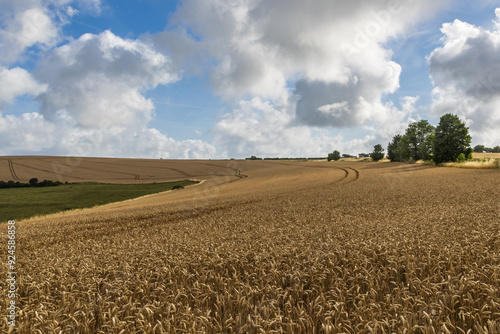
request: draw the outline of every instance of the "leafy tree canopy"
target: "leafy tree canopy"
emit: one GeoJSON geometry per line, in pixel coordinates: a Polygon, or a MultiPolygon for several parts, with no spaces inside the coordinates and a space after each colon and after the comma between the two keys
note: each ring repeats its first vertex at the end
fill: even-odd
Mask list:
{"type": "Polygon", "coordinates": [[[370,155],[373,160],[373,161],[377,161],[381,160],[384,156],[382,145],[378,144],[374,146],[374,150],[370,155]]]}
{"type": "Polygon", "coordinates": [[[433,148],[434,148],[434,154],[433,159],[435,163],[456,161],[460,154],[462,153],[466,156],[472,151],[470,148],[471,137],[468,129],[458,116],[451,114],[446,114],[441,117],[436,131],[433,148]]]}

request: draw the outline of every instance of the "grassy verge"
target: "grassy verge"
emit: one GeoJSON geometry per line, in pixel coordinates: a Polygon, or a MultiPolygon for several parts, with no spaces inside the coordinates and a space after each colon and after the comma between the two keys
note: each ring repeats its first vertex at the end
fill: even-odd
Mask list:
{"type": "Polygon", "coordinates": [[[196,181],[187,181],[147,184],[113,184],[91,183],[74,183],[61,185],[56,187],[36,188],[22,188],[0,189],[0,223],[4,223],[10,220],[19,220],[38,215],[43,215],[67,210],[91,207],[104,204],[136,198],[142,196],[170,190],[177,186],[185,186],[197,183],[196,181]]]}
{"type": "Polygon", "coordinates": [[[500,159],[496,158],[497,159],[473,159],[472,161],[460,162],[454,162],[444,163],[440,165],[447,167],[462,168],[490,169],[500,169],[500,159]]]}

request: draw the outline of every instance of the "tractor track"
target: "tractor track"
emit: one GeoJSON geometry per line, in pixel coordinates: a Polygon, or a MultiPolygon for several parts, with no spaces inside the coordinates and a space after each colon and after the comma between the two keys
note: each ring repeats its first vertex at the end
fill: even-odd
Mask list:
{"type": "Polygon", "coordinates": [[[359,171],[353,168],[349,167],[346,168],[348,168],[355,172],[356,176],[354,180],[350,182],[353,182],[359,179],[360,173],[359,171]]]}
{"type": "MultiPolygon", "coordinates": [[[[40,168],[27,165],[16,162],[16,164],[30,169],[46,172],[54,174],[56,172],[53,170],[51,170],[40,168]]],[[[83,181],[83,178],[74,176],[71,177],[77,179],[82,179],[83,181]]]]}
{"type": "Polygon", "coordinates": [[[12,160],[8,160],[9,169],[13,178],[15,179],[13,180],[19,181],[20,181],[20,180],[17,175],[15,171],[14,166],[12,160]]]}
{"type": "MultiPolygon", "coordinates": [[[[347,183],[349,183],[354,182],[358,180],[360,176],[360,172],[357,170],[351,167],[346,167],[344,168],[340,167],[320,166],[299,166],[301,167],[321,169],[332,169],[330,168],[338,169],[342,170],[345,174],[343,178],[332,183],[334,184],[345,180],[349,178],[353,171],[355,175],[353,179],[348,180],[347,183]]],[[[288,166],[297,167],[297,165],[284,163],[274,163],[276,164],[288,166]]]]}
{"type": "MultiPolygon", "coordinates": [[[[85,166],[77,165],[78,166],[73,166],[71,167],[77,168],[95,171],[105,172],[108,173],[119,174],[129,176],[133,176],[135,181],[140,179],[140,175],[132,173],[119,172],[115,171],[104,170],[102,169],[89,167],[85,166]]],[[[53,162],[47,159],[39,159],[41,160],[50,162],[54,163],[53,162]]],[[[100,163],[98,162],[92,162],[95,163],[100,163]]]]}
{"type": "MultiPolygon", "coordinates": [[[[133,175],[135,180],[138,180],[142,177],[138,174],[129,173],[121,172],[114,172],[112,171],[95,168],[88,167],[84,166],[77,166],[80,168],[91,170],[103,171],[113,173],[125,175],[133,175]]],[[[157,169],[166,170],[165,169],[174,171],[184,176],[190,178],[194,176],[190,174],[179,169],[168,167],[147,166],[147,168],[153,168],[157,169]]],[[[103,162],[95,161],[91,162],[94,164],[99,164],[104,165],[109,167],[109,165],[103,162]]]]}
{"type": "MultiPolygon", "coordinates": [[[[248,175],[242,174],[241,175],[241,170],[239,169],[228,167],[226,167],[214,164],[206,163],[202,163],[205,165],[211,166],[215,166],[221,168],[225,168],[230,170],[234,172],[234,175],[231,175],[238,177],[238,179],[229,181],[228,183],[234,182],[240,180],[240,179],[248,177],[248,175]]],[[[230,175],[221,175],[224,176],[232,176],[230,175]]],[[[216,175],[218,175],[217,173],[216,175]]]]}

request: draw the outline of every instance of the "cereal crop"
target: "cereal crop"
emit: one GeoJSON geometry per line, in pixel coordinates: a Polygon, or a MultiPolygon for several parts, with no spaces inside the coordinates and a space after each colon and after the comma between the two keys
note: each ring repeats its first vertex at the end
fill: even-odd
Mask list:
{"type": "MultiPolygon", "coordinates": [[[[391,163],[243,161],[110,161],[116,168],[107,168],[99,177],[117,178],[111,171],[123,173],[121,177],[148,174],[136,171],[147,167],[152,176],[158,163],[169,169],[162,177],[185,178],[185,173],[204,180],[201,184],[181,190],[79,211],[73,211],[17,222],[18,304],[15,332],[24,333],[500,333],[500,171],[495,169],[465,169],[391,163]]],[[[80,165],[82,174],[74,173],[71,177],[93,178],[91,169],[107,163],[95,158],[80,165]]],[[[19,178],[26,177],[34,168],[47,169],[39,164],[16,171],[19,178]]],[[[6,315],[1,314],[1,332],[9,331],[6,315]]],[[[7,296],[7,284],[3,278],[0,284],[1,296],[7,296]]],[[[0,258],[6,259],[6,247],[1,247],[0,258]]]]}

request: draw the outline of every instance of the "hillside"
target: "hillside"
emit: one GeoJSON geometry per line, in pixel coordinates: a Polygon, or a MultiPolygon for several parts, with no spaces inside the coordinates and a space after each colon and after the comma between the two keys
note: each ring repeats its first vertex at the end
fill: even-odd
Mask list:
{"type": "MultiPolygon", "coordinates": [[[[496,333],[500,328],[500,212],[498,207],[500,171],[446,168],[383,162],[379,163],[322,162],[114,160],[85,159],[67,179],[122,181],[154,174],[154,179],[192,176],[206,181],[180,191],[164,193],[89,209],[71,211],[17,223],[18,303],[22,311],[17,314],[18,333],[69,331],[73,332],[216,333],[313,333],[432,332],[457,333],[471,329],[475,333],[496,333]]],[[[12,159],[17,176],[27,178],[37,171],[48,173],[33,176],[52,177],[46,166],[52,157],[31,167],[28,160],[12,159]]],[[[6,247],[1,247],[0,257],[7,258],[6,247]]],[[[7,294],[6,285],[1,285],[3,295],[7,294]]],[[[5,317],[0,328],[7,330],[5,317]]]]}

